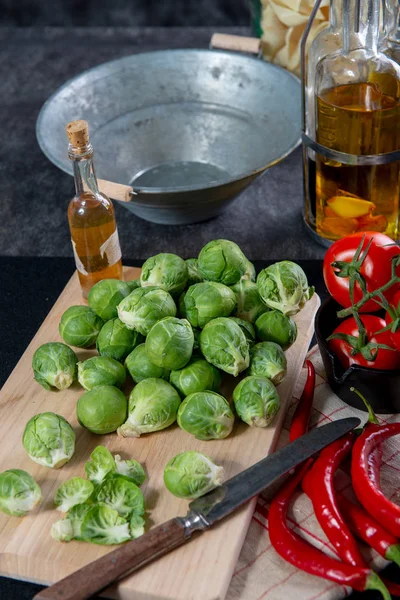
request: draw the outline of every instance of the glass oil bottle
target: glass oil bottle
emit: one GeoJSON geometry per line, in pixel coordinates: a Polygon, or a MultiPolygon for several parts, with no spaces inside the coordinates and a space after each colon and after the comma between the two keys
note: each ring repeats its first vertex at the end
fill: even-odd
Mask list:
{"type": "Polygon", "coordinates": [[[66,130],[69,141],[68,151],[69,157],[72,161],[76,192],[68,207],[68,217],[72,243],[76,266],[84,298],[86,298],[92,286],[99,281],[106,278],[123,279],[121,252],[114,210],[112,203],[108,197],[99,192],[93,162],[93,148],[89,140],[88,124],[84,119],[67,123],[66,130]]]}

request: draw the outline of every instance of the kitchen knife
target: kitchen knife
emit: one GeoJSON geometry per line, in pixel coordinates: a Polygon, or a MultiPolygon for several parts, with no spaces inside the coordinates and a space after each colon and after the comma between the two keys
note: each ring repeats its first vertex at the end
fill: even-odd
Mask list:
{"type": "Polygon", "coordinates": [[[114,582],[188,541],[194,532],[201,532],[230,514],[243,504],[255,496],[283,475],[340,437],[360,424],[360,419],[351,417],[335,421],[315,429],[268,456],[189,504],[189,511],[185,517],[174,518],[152,529],[142,536],[123,545],[35,595],[34,600],[84,600],[99,592],[114,582]]]}

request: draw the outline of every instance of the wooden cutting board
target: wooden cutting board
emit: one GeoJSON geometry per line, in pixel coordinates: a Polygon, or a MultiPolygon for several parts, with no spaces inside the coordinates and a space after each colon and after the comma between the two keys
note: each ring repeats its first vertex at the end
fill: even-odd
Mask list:
{"type": "MultiPolygon", "coordinates": [[[[319,299],[316,295],[295,318],[298,326],[298,340],[287,352],[288,375],[279,387],[282,409],[270,427],[262,429],[251,428],[243,423],[237,423],[232,433],[226,440],[201,442],[174,425],[167,430],[142,436],[138,439],[123,439],[114,434],[97,436],[80,427],[76,418],[75,405],[83,390],[77,383],[65,391],[45,391],[33,378],[31,364],[33,353],[43,342],[60,341],[58,326],[62,313],[71,305],[82,303],[78,278],[74,274],[2,389],[0,399],[0,471],[12,468],[21,468],[32,474],[41,487],[45,501],[25,518],[10,517],[0,512],[0,575],[46,584],[52,583],[108,552],[113,548],[78,542],[62,543],[53,541],[50,535],[51,524],[63,516],[54,508],[53,499],[59,484],[74,476],[84,476],[84,464],[94,447],[101,444],[125,458],[134,457],[145,466],[149,478],[142,487],[148,511],[147,529],[174,516],[184,516],[187,510],[187,502],[171,495],[163,485],[163,468],[173,456],[185,450],[198,450],[207,454],[224,467],[227,478],[256,462],[273,450],[279,435],[286,409],[312,337],[314,316],[319,305],[319,299]],[[34,415],[46,411],[52,411],[64,416],[74,428],[77,440],[75,456],[58,471],[35,464],[26,454],[21,441],[23,430],[28,420],[34,415]]],[[[131,600],[212,600],[224,598],[246,534],[255,504],[256,498],[209,531],[193,539],[184,546],[125,579],[105,593],[107,597],[131,600]]],[[[125,279],[130,280],[139,276],[139,268],[125,268],[125,279]]],[[[94,351],[74,349],[81,361],[93,355],[94,351]]],[[[129,393],[129,384],[124,392],[129,393]]]]}

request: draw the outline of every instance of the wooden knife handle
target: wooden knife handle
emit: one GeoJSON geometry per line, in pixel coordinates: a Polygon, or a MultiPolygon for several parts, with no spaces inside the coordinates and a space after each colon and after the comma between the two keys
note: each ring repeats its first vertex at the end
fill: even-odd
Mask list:
{"type": "Polygon", "coordinates": [[[190,536],[182,523],[175,519],[171,519],[138,538],[126,543],[115,550],[96,560],[35,595],[33,600],[84,600],[89,598],[125,575],[140,568],[151,561],[165,554],[184,543],[190,536]]]}
{"type": "Polygon", "coordinates": [[[131,186],[118,183],[111,182],[106,180],[98,179],[98,185],[100,192],[101,192],[110,198],[124,202],[130,202],[133,189],[131,186]]]}

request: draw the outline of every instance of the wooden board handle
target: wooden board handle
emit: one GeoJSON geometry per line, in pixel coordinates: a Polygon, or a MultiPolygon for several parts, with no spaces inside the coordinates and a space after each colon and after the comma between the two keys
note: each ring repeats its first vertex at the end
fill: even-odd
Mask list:
{"type": "Polygon", "coordinates": [[[112,199],[117,200],[124,202],[130,202],[133,189],[131,186],[112,182],[106,180],[98,179],[98,184],[99,190],[107,196],[112,199]]]}
{"type": "Polygon", "coordinates": [[[184,543],[189,537],[183,525],[176,519],[172,519],[153,529],[139,538],[126,543],[115,550],[96,560],[35,595],[33,600],[86,600],[129,573],[140,568],[149,562],[165,554],[184,543]]]}
{"type": "Polygon", "coordinates": [[[215,48],[234,51],[251,53],[253,54],[261,54],[262,44],[261,40],[257,38],[228,34],[214,33],[211,38],[210,45],[211,48],[215,48]]]}

